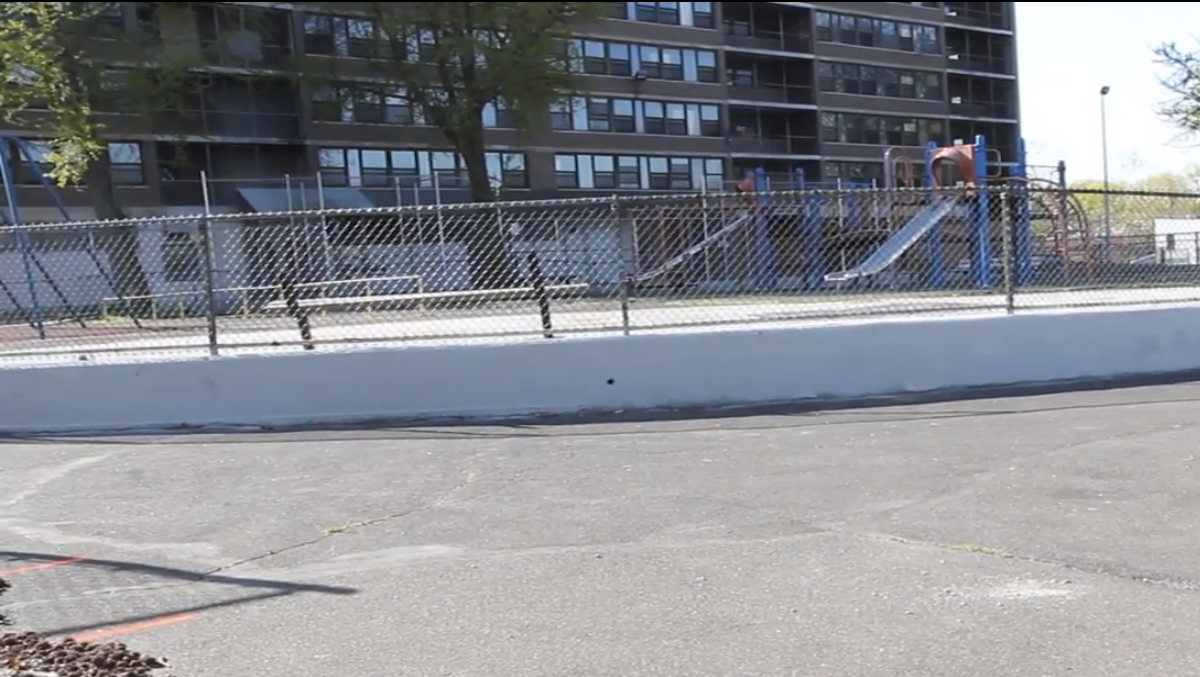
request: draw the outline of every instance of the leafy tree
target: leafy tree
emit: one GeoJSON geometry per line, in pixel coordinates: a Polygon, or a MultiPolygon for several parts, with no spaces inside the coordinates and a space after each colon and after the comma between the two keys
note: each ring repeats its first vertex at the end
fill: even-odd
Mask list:
{"type": "MultiPolygon", "coordinates": [[[[1177,173],[1165,172],[1151,175],[1136,181],[1110,181],[1107,205],[1113,235],[1145,235],[1152,232],[1154,218],[1182,218],[1200,216],[1200,167],[1192,167],[1177,173]]],[[[1086,213],[1094,233],[1098,236],[1104,232],[1105,204],[1104,184],[1099,181],[1087,180],[1072,184],[1071,188],[1096,192],[1078,193],[1076,197],[1086,213]]]]}
{"type": "MultiPolygon", "coordinates": [[[[188,70],[197,64],[194,53],[162,48],[164,43],[126,34],[120,2],[4,2],[0,4],[0,61],[5,67],[0,85],[0,113],[7,122],[44,140],[52,151],[47,159],[53,167],[50,177],[60,185],[85,184],[90,203],[99,219],[118,219],[125,216],[114,190],[104,122],[104,112],[134,113],[147,122],[175,112],[182,95],[192,85],[188,70]]],[[[148,279],[137,258],[137,231],[130,226],[114,226],[96,235],[108,256],[118,293],[132,297],[150,294],[148,279]]]]}
{"type": "MultiPolygon", "coordinates": [[[[485,112],[491,106],[500,106],[516,128],[527,133],[545,125],[551,108],[580,89],[568,47],[571,27],[576,22],[601,16],[608,2],[407,2],[403,3],[358,3],[371,27],[371,35],[354,37],[374,42],[370,76],[397,85],[423,122],[438,129],[462,162],[473,202],[489,202],[496,199],[496,185],[486,166],[485,112]]],[[[455,234],[468,249],[472,281],[477,288],[501,288],[519,285],[519,274],[505,243],[500,224],[490,210],[472,219],[463,219],[455,234]]],[[[328,3],[333,11],[344,6],[338,3],[328,3]]]]}
{"type": "Polygon", "coordinates": [[[1157,63],[1166,70],[1165,75],[1159,79],[1170,95],[1169,99],[1159,107],[1160,115],[1189,135],[1200,132],[1200,49],[1187,49],[1172,41],[1158,46],[1154,51],[1157,63]]]}

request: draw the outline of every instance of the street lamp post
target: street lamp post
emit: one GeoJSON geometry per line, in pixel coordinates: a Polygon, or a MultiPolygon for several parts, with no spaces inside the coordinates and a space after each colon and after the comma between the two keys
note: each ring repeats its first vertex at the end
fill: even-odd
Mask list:
{"type": "Polygon", "coordinates": [[[1104,232],[1105,240],[1104,246],[1106,260],[1111,260],[1111,242],[1112,232],[1109,175],[1107,139],[1106,100],[1111,88],[1106,85],[1100,88],[1101,141],[1102,159],[1103,187],[1104,232]]]}

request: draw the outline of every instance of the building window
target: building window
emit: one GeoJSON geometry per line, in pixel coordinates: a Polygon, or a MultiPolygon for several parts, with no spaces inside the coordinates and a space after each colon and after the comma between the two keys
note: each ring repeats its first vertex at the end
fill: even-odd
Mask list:
{"type": "Polygon", "coordinates": [[[713,3],[709,2],[636,2],[632,3],[609,3],[608,18],[625,19],[643,22],[695,27],[696,28],[714,28],[713,3]]]}
{"type": "MultiPolygon", "coordinates": [[[[681,136],[686,136],[689,132],[687,122],[687,104],[654,102],[643,102],[645,133],[681,136]]],[[[699,136],[699,130],[696,131],[699,136]]]]}
{"type": "MultiPolygon", "coordinates": [[[[419,185],[429,187],[436,185],[443,188],[466,187],[468,183],[466,168],[458,154],[448,151],[434,151],[334,148],[323,148],[318,151],[319,170],[325,185],[332,186],[374,187],[395,186],[410,187],[419,185]]],[[[495,187],[516,188],[528,188],[525,155],[518,153],[488,152],[485,158],[489,175],[495,187]]]]}
{"type": "Polygon", "coordinates": [[[306,54],[360,58],[374,58],[381,55],[380,42],[375,26],[371,21],[361,18],[309,13],[304,15],[304,49],[306,54]]]}
{"type": "Polygon", "coordinates": [[[145,179],[141,144],[134,142],[110,142],[107,149],[110,162],[113,183],[119,185],[145,185],[145,179]]]}
{"type": "Polygon", "coordinates": [[[361,123],[390,124],[412,124],[413,120],[412,110],[406,99],[394,93],[375,89],[361,88],[349,89],[352,121],[361,123]]]}
{"type": "Polygon", "coordinates": [[[53,150],[48,144],[36,141],[28,141],[13,149],[10,157],[15,166],[15,175],[19,184],[40,184],[43,178],[53,170],[54,166],[48,159],[53,150]]]}
{"type": "Polygon", "coordinates": [[[576,53],[582,55],[582,72],[594,75],[631,76],[633,72],[631,53],[631,46],[627,44],[592,40],[579,41],[576,53]]]}
{"type": "Polygon", "coordinates": [[[675,80],[684,80],[682,50],[678,48],[662,48],[654,46],[642,46],[640,50],[640,59],[639,70],[644,76],[652,79],[675,80]]]}
{"type": "Polygon", "coordinates": [[[163,273],[166,282],[173,283],[195,282],[202,279],[201,253],[195,236],[189,232],[169,231],[164,233],[160,245],[160,250],[163,273]]]}
{"type": "Polygon", "coordinates": [[[312,99],[314,121],[410,125],[418,123],[414,109],[403,89],[393,88],[382,88],[353,83],[318,87],[314,89],[312,99]]]}
{"type": "MultiPolygon", "coordinates": [[[[54,170],[54,166],[49,160],[52,150],[49,144],[38,141],[28,141],[23,144],[24,151],[15,146],[10,147],[10,158],[17,183],[28,185],[37,185],[54,170]]],[[[141,145],[136,142],[110,142],[107,147],[107,151],[111,167],[111,180],[116,185],[145,185],[145,178],[141,145]]]]}
{"type": "Polygon", "coordinates": [[[700,136],[718,137],[722,136],[721,109],[719,106],[711,105],[698,105],[700,136]]]}
{"type": "Polygon", "coordinates": [[[834,42],[833,15],[827,12],[816,12],[816,40],[824,42],[834,42]]]}
{"type": "Polygon", "coordinates": [[[126,29],[123,3],[115,2],[84,2],[79,4],[82,13],[75,15],[82,19],[84,24],[89,30],[93,30],[102,37],[117,37],[112,34],[125,33],[126,29]]]}
{"type": "Polygon", "coordinates": [[[822,92],[828,92],[935,101],[945,101],[941,74],[855,64],[820,62],[818,66],[818,86],[822,92]]]}
{"type": "Polygon", "coordinates": [[[871,145],[904,146],[922,146],[930,142],[944,143],[945,131],[944,121],[936,119],[923,119],[867,115],[847,113],[822,112],[820,116],[821,138],[825,142],[871,145]]]}
{"type": "Polygon", "coordinates": [[[939,30],[936,26],[826,12],[816,12],[816,36],[819,41],[936,55],[943,55],[943,46],[939,30]]]}
{"type": "Polygon", "coordinates": [[[691,172],[691,164],[688,158],[672,157],[652,157],[647,159],[649,185],[650,189],[675,190],[688,190],[699,186],[693,186],[691,172]]]}
{"type": "Polygon", "coordinates": [[[680,21],[679,2],[635,2],[635,21],[679,25],[680,21]]]}
{"type": "Polygon", "coordinates": [[[488,172],[493,184],[493,188],[527,188],[529,184],[525,155],[521,153],[487,153],[488,172]]]}
{"type": "Polygon", "coordinates": [[[556,155],[555,160],[555,180],[557,188],[576,188],[580,187],[577,156],[573,155],[556,155]]]}
{"type": "Polygon", "coordinates": [[[625,155],[560,154],[555,156],[556,187],[566,189],[630,190],[648,189],[655,190],[720,190],[724,180],[724,161],[718,158],[652,157],[625,155]]]}
{"type": "Polygon", "coordinates": [[[632,133],[636,131],[636,127],[633,101],[626,99],[617,99],[596,98],[588,100],[586,110],[589,131],[604,132],[632,133]]]}
{"type": "Polygon", "coordinates": [[[485,105],[483,112],[483,123],[486,128],[513,129],[516,128],[515,118],[505,105],[503,101],[497,101],[485,105]]]}
{"type": "Polygon", "coordinates": [[[695,52],[697,60],[697,81],[707,83],[717,83],[717,61],[715,52],[701,51],[695,52]]]}
{"type": "Polygon", "coordinates": [[[343,121],[343,97],[341,88],[336,86],[317,86],[312,93],[312,113],[314,121],[331,122],[338,122],[343,121]]]}
{"type": "Polygon", "coordinates": [[[304,49],[307,54],[322,55],[337,55],[334,22],[334,17],[328,15],[306,14],[304,18],[304,49]]]}
{"type": "Polygon", "coordinates": [[[554,130],[652,134],[661,135],[718,137],[722,135],[722,110],[720,106],[709,104],[609,98],[593,98],[555,104],[550,113],[551,125],[554,130]]]}
{"type": "Polygon", "coordinates": [[[717,82],[717,56],[715,51],[644,45],[590,39],[573,41],[571,49],[576,61],[575,69],[585,74],[629,77],[637,73],[652,79],[713,83],[717,82]]]}
{"type": "Polygon", "coordinates": [[[550,115],[551,129],[568,131],[575,129],[575,110],[579,100],[570,100],[556,103],[552,105],[550,115]]]}

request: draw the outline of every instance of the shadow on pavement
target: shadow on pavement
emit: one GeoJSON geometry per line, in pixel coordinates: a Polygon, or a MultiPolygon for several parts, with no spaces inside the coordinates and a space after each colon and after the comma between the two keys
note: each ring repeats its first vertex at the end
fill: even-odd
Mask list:
{"type": "MultiPolygon", "coordinates": [[[[111,573],[135,574],[165,579],[163,584],[142,586],[129,592],[148,592],[197,583],[224,585],[245,589],[247,593],[236,598],[159,610],[149,613],[43,629],[43,635],[70,635],[115,625],[133,624],[173,615],[189,614],[216,609],[240,606],[299,594],[352,595],[359,591],[355,588],[232,576],[224,574],[222,569],[207,571],[197,571],[132,562],[101,559],[81,559],[54,569],[56,573],[79,569],[101,570],[111,573]]],[[[63,561],[63,555],[0,550],[0,559],[27,564],[50,564],[63,561]]],[[[112,593],[118,597],[122,592],[117,590],[112,593]]]]}

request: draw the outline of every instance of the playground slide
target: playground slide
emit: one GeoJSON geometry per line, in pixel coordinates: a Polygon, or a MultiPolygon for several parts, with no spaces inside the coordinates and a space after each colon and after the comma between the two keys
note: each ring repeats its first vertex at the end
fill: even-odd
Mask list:
{"type": "Polygon", "coordinates": [[[952,211],[956,204],[955,197],[935,196],[929,204],[924,207],[906,224],[865,260],[852,269],[826,275],[825,281],[845,281],[877,274],[889,267],[952,211]]]}
{"type": "Polygon", "coordinates": [[[728,236],[751,220],[752,216],[749,212],[743,212],[722,228],[668,260],[653,270],[634,276],[634,282],[647,282],[679,266],[717,241],[728,236]]]}

